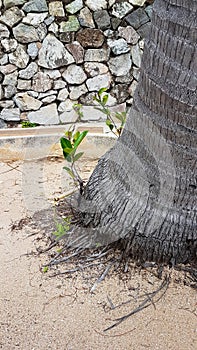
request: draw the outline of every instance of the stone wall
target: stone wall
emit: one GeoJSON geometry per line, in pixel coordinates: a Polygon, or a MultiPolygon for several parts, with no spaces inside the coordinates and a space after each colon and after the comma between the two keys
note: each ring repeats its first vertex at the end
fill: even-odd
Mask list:
{"type": "Polygon", "coordinates": [[[124,109],[132,103],[132,98],[139,75],[139,70],[143,48],[144,38],[149,31],[153,0],[65,0],[59,1],[47,0],[0,0],[0,127],[5,127],[12,122],[19,122],[25,120],[42,125],[47,125],[71,122],[76,120],[77,116],[73,108],[73,104],[78,102],[84,105],[84,120],[101,120],[104,116],[98,111],[93,111],[91,106],[93,95],[102,87],[107,87],[109,95],[109,105],[115,108],[124,109]]]}

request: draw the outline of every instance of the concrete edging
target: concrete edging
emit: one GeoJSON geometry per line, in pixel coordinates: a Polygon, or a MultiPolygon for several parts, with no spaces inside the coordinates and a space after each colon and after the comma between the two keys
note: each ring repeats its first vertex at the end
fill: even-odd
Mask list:
{"type": "MultiPolygon", "coordinates": [[[[5,162],[21,160],[35,160],[45,158],[51,156],[62,156],[62,151],[59,142],[60,137],[63,136],[65,130],[68,130],[70,125],[68,125],[41,127],[29,128],[23,128],[1,129],[0,132],[0,161],[5,162]]],[[[100,158],[107,150],[113,146],[116,140],[115,136],[109,132],[105,124],[106,123],[76,123],[76,129],[80,131],[85,130],[90,130],[80,146],[80,150],[84,152],[87,157],[94,158],[100,158]]]]}

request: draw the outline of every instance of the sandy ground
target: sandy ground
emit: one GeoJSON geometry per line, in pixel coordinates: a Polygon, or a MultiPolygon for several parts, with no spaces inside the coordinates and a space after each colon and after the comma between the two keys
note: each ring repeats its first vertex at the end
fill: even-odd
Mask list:
{"type": "MultiPolygon", "coordinates": [[[[31,229],[24,228],[12,231],[11,226],[14,222],[33,214],[38,209],[44,210],[48,208],[52,199],[70,188],[69,181],[62,169],[62,161],[54,160],[22,163],[0,164],[0,330],[0,349],[9,350],[19,349],[24,350],[104,350],[142,350],[146,349],[157,350],[193,350],[197,348],[197,296],[195,290],[179,282],[173,281],[162,299],[141,312],[134,315],[117,327],[107,332],[102,331],[112,324],[113,320],[128,313],[139,304],[140,296],[158,287],[161,282],[156,281],[154,276],[144,270],[140,273],[134,270],[130,272],[120,279],[118,275],[114,273],[106,278],[96,290],[94,294],[90,294],[89,290],[91,285],[95,280],[94,271],[90,272],[91,278],[86,275],[75,275],[71,278],[61,277],[49,278],[49,272],[43,274],[41,266],[47,258],[25,254],[33,251],[38,243],[35,235],[31,235],[31,229]],[[112,304],[116,306],[128,301],[125,305],[112,310],[112,304]]],[[[84,164],[83,172],[89,172],[90,164],[87,160],[84,164]]],[[[42,234],[42,225],[38,223],[39,238],[42,234]]]]}

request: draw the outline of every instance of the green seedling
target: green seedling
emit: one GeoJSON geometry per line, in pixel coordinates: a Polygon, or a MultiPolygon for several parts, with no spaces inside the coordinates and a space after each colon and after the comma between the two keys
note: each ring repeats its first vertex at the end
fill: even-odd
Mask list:
{"type": "Polygon", "coordinates": [[[27,128],[34,127],[38,126],[38,124],[29,122],[30,121],[23,121],[21,122],[22,128],[27,128]]]}
{"type": "Polygon", "coordinates": [[[65,136],[61,137],[60,142],[63,152],[64,157],[69,164],[70,162],[70,168],[69,166],[65,166],[64,168],[73,179],[79,184],[81,194],[83,191],[83,181],[78,173],[76,169],[75,163],[81,158],[84,152],[79,152],[77,153],[78,148],[81,143],[86,136],[88,132],[88,130],[80,132],[79,131],[75,132],[70,130],[66,132],[65,131],[65,136]]]}
{"type": "Polygon", "coordinates": [[[56,231],[53,232],[53,236],[54,235],[56,240],[58,240],[64,236],[69,230],[70,229],[70,225],[71,217],[67,217],[63,219],[64,221],[63,223],[57,222],[56,223],[56,231]]]}
{"type": "Polygon", "coordinates": [[[44,266],[42,270],[43,273],[47,273],[49,268],[47,267],[49,266],[44,266]]]}

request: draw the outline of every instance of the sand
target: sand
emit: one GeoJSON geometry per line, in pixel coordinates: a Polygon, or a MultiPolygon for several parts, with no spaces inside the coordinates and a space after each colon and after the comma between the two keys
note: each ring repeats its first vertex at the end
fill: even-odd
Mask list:
{"type": "MultiPolygon", "coordinates": [[[[16,162],[8,164],[0,163],[0,295],[0,349],[7,350],[19,349],[24,350],[101,350],[105,349],[112,350],[193,350],[197,348],[197,298],[196,291],[182,282],[179,274],[174,273],[173,278],[166,293],[161,300],[129,318],[117,327],[107,332],[102,331],[113,324],[113,320],[128,313],[137,306],[146,296],[148,292],[157,288],[161,282],[145,270],[140,272],[135,269],[120,277],[118,273],[112,272],[98,287],[94,293],[90,294],[90,288],[96,279],[97,271],[90,270],[85,273],[79,273],[69,277],[63,276],[50,278],[50,271],[43,273],[42,268],[48,257],[44,255],[39,256],[26,254],[34,251],[40,245],[44,245],[44,225],[38,221],[38,228],[33,230],[29,225],[27,218],[32,216],[37,210],[48,210],[54,198],[69,190],[71,185],[62,168],[62,160],[54,159],[33,162],[16,162]],[[11,230],[12,224],[24,218],[27,223],[18,230],[11,230]],[[125,302],[129,302],[120,307],[115,307],[125,302]]],[[[84,159],[83,172],[87,176],[93,162],[84,159]]]]}

